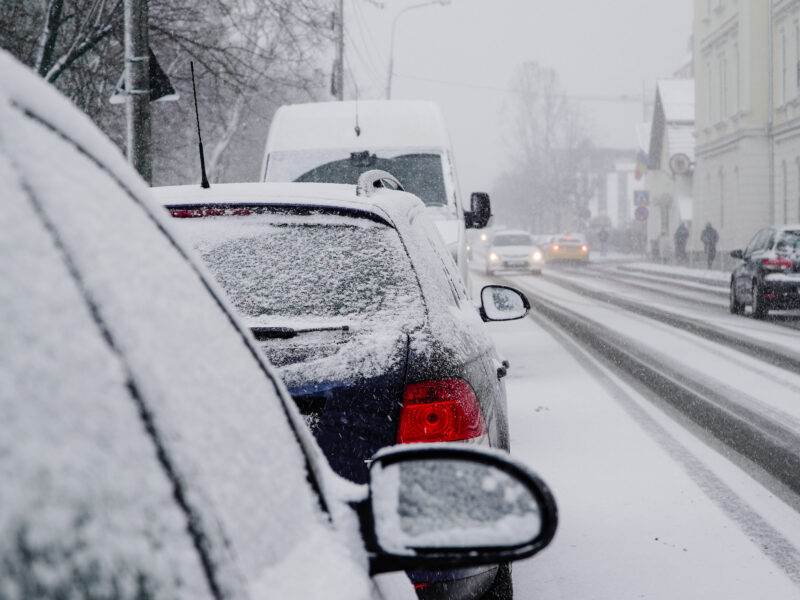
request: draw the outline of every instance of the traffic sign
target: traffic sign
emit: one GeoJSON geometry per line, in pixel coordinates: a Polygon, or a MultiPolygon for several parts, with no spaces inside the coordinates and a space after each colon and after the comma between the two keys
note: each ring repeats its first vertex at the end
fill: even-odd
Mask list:
{"type": "Polygon", "coordinates": [[[635,190],[634,193],[634,205],[638,207],[649,206],[649,192],[646,190],[635,190]]]}
{"type": "Polygon", "coordinates": [[[640,221],[644,221],[648,219],[649,213],[647,206],[638,206],[635,211],[635,218],[640,221]]]}

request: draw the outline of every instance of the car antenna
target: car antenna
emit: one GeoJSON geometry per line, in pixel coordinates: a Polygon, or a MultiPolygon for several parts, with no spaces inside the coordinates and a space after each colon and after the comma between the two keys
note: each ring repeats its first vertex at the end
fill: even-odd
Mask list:
{"type": "Polygon", "coordinates": [[[199,145],[199,150],[201,169],[201,188],[211,188],[207,178],[202,140],[200,126],[195,80],[193,61],[190,61],[195,108],[199,145]]]}
{"type": "Polygon", "coordinates": [[[358,87],[354,80],[355,90],[355,125],[354,130],[358,138],[361,134],[361,129],[359,123],[359,117],[358,108],[359,96],[358,87]]]}

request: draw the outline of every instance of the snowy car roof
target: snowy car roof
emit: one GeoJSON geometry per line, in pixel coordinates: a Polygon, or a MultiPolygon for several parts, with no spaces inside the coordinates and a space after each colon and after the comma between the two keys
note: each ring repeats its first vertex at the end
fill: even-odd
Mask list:
{"type": "Polygon", "coordinates": [[[356,185],[317,183],[273,183],[255,182],[247,183],[215,184],[205,189],[197,185],[167,186],[152,188],[153,194],[160,204],[170,206],[181,205],[226,204],[241,205],[265,203],[276,204],[317,206],[331,208],[343,208],[351,210],[371,213],[391,222],[408,217],[417,211],[424,210],[424,205],[420,199],[409,193],[377,188],[374,193],[367,197],[356,195],[356,185]]]}

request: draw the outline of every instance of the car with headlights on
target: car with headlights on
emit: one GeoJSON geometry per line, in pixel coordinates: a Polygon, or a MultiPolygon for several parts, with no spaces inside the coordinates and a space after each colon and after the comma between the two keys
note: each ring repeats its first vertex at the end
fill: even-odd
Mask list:
{"type": "Polygon", "coordinates": [[[584,235],[579,233],[565,233],[558,235],[552,236],[546,250],[548,263],[567,262],[582,264],[589,263],[590,251],[588,244],[584,235]]]}
{"type": "MultiPolygon", "coordinates": [[[[371,457],[380,449],[396,443],[460,442],[506,450],[510,447],[504,380],[508,366],[499,356],[483,322],[521,318],[529,311],[528,301],[520,292],[504,286],[486,286],[481,292],[481,307],[476,309],[426,207],[417,197],[399,190],[400,184],[387,173],[372,171],[362,174],[357,185],[309,183],[256,183],[154,188],[155,195],[172,217],[173,228],[195,249],[255,337],[261,350],[276,368],[334,470],[358,484],[367,481],[371,457]]],[[[497,569],[482,568],[446,574],[411,574],[422,593],[434,596],[446,587],[454,597],[477,597],[491,585],[497,569]]]]}
{"type": "Polygon", "coordinates": [[[766,227],[756,233],[744,250],[739,249],[731,251],[731,256],[742,261],[731,273],[729,300],[730,312],[734,314],[744,314],[747,306],[751,306],[751,313],[754,318],[765,318],[770,310],[800,309],[800,224],[766,227]]]}
{"type": "Polygon", "coordinates": [[[497,451],[464,445],[441,448],[423,444],[382,450],[372,458],[366,486],[341,480],[330,468],[277,375],[198,259],[178,240],[162,210],[153,208],[149,189],[105,136],[81,113],[40,78],[0,50],[0,175],[3,181],[3,209],[0,213],[0,330],[0,413],[4,419],[0,444],[0,596],[11,598],[220,599],[314,598],[380,600],[416,598],[404,569],[469,567],[506,562],[534,554],[552,539],[556,525],[556,507],[547,486],[524,466],[497,451]]]}
{"type": "Polygon", "coordinates": [[[539,246],[535,242],[533,236],[527,231],[503,230],[493,236],[487,251],[485,269],[487,275],[492,275],[499,270],[510,270],[530,272],[536,275],[540,275],[544,262],[544,254],[539,246]]]}

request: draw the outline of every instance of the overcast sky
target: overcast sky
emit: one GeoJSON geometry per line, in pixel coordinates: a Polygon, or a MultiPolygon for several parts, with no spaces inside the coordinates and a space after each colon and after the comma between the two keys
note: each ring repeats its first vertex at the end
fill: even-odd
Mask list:
{"type": "MultiPolygon", "coordinates": [[[[503,118],[511,101],[507,91],[516,66],[532,60],[557,71],[565,92],[576,97],[634,97],[634,102],[579,101],[596,145],[611,147],[635,147],[635,124],[643,118],[642,98],[644,85],[648,102],[652,102],[656,79],[670,77],[689,57],[693,2],[687,0],[452,0],[445,6],[435,4],[410,10],[397,19],[395,33],[393,99],[432,99],[442,106],[451,132],[463,193],[490,188],[508,158],[502,139],[508,139],[503,118]]],[[[347,61],[362,98],[384,98],[387,77],[392,23],[399,10],[426,0],[385,0],[382,10],[370,0],[345,0],[347,61]]]]}

